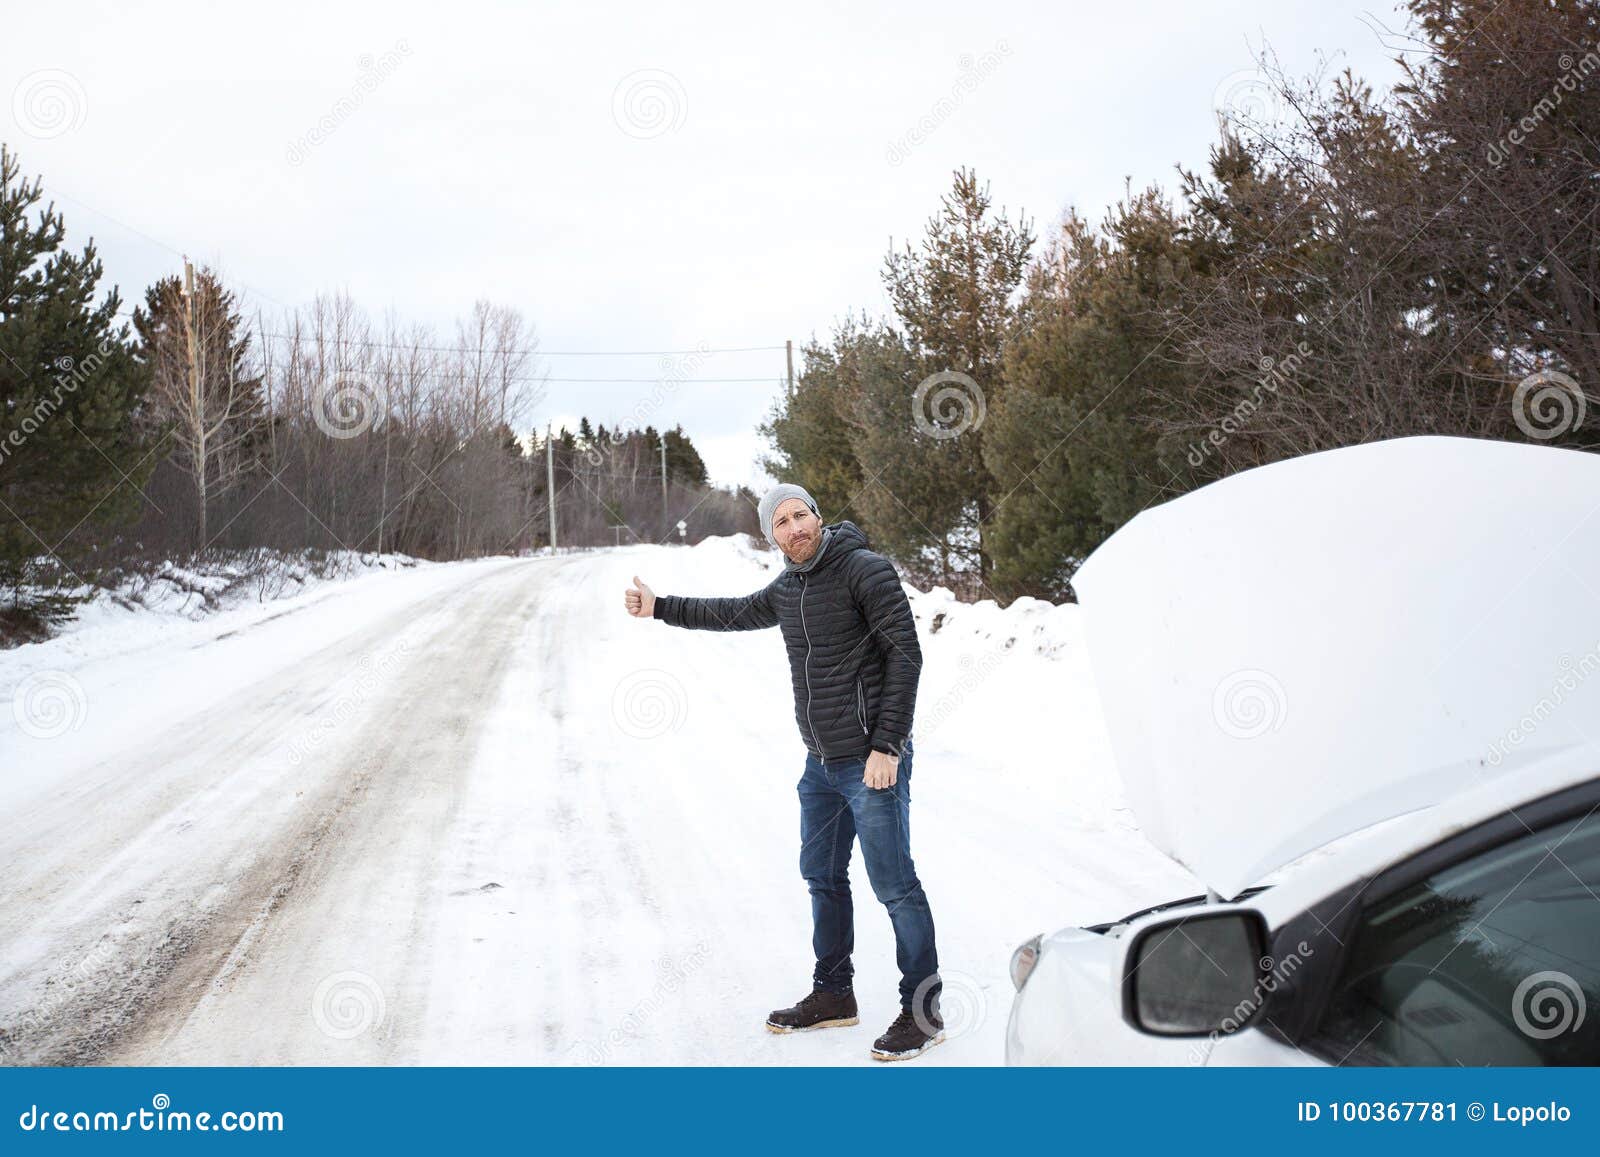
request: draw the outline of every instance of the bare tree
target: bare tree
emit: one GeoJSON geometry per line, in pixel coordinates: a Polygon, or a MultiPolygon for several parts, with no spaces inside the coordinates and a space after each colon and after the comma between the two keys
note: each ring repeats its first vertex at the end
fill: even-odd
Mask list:
{"type": "Polygon", "coordinates": [[[214,496],[230,490],[245,474],[252,456],[244,451],[260,430],[263,413],[260,379],[252,364],[251,338],[238,311],[233,293],[225,288],[214,270],[204,267],[197,273],[186,261],[184,276],[164,278],[149,289],[144,308],[136,310],[134,323],[152,372],[151,405],[157,419],[169,423],[174,447],[172,458],[187,474],[194,489],[199,547],[209,546],[209,513],[214,496]]]}

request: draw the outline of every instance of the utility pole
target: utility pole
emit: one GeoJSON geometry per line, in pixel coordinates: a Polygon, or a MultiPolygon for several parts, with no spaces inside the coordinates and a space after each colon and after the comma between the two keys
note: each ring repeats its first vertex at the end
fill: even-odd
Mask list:
{"type": "Polygon", "coordinates": [[[549,513],[549,531],[552,554],[556,553],[557,533],[556,495],[554,483],[553,446],[550,423],[547,422],[547,490],[549,513]]]}
{"type": "Polygon", "coordinates": [[[792,340],[786,340],[787,390],[788,397],[792,400],[794,395],[794,382],[792,348],[792,340]]]}
{"type": "Polygon", "coordinates": [[[207,543],[207,512],[208,500],[207,485],[208,457],[206,451],[206,425],[210,418],[203,405],[195,309],[194,270],[188,258],[184,254],[184,317],[188,370],[189,414],[200,418],[194,423],[196,443],[194,456],[198,464],[197,483],[199,513],[199,536],[202,547],[207,543]]]}
{"type": "Polygon", "coordinates": [[[666,446],[663,429],[660,442],[663,501],[663,513],[664,521],[669,519],[667,473],[666,446]]]}

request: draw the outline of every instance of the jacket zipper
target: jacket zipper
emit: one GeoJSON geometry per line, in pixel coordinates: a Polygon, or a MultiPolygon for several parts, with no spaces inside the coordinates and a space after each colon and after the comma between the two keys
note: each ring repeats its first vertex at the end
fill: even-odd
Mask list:
{"type": "Polygon", "coordinates": [[[811,710],[812,692],[809,669],[812,645],[805,622],[804,609],[804,601],[806,585],[804,575],[798,575],[801,587],[800,604],[800,616],[803,634],[806,640],[807,648],[805,663],[805,674],[807,694],[806,712],[807,722],[818,750],[818,756],[822,766],[826,764],[821,745],[815,731],[811,710]]]}
{"type": "Polygon", "coordinates": [[[864,690],[864,685],[859,674],[856,679],[856,683],[858,706],[858,720],[865,734],[871,735],[867,726],[864,690]]]}

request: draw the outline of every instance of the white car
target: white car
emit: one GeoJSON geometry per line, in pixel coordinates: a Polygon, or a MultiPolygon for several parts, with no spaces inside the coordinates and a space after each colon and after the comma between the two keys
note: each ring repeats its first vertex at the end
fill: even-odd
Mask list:
{"type": "Polygon", "coordinates": [[[1600,757],[1600,456],[1548,447],[1425,436],[1319,453],[1232,476],[1135,517],[1092,554],[1073,580],[1118,771],[1143,831],[1210,890],[1114,922],[1037,936],[1016,950],[1006,1056],[1011,1064],[1310,1064],[1495,1065],[1600,1064],[1600,757]]]}

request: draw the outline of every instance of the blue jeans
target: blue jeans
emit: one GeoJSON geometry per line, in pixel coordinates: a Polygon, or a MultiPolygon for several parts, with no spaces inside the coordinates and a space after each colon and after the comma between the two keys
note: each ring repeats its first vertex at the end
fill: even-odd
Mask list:
{"type": "Polygon", "coordinates": [[[801,807],[800,870],[809,887],[813,911],[814,988],[839,994],[852,990],[853,910],[848,871],[853,842],[859,837],[871,887],[878,900],[886,906],[894,929],[901,1005],[908,1009],[918,1000],[924,1013],[937,1010],[940,990],[933,919],[910,854],[909,819],[912,744],[908,739],[899,762],[895,785],[875,790],[864,785],[865,758],[821,760],[809,752],[798,790],[801,807]]]}

